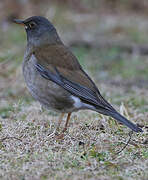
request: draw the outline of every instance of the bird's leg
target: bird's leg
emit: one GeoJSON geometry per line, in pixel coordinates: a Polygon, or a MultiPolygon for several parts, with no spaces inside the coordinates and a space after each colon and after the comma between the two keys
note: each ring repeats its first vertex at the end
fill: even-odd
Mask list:
{"type": "Polygon", "coordinates": [[[65,126],[62,132],[64,133],[67,129],[68,124],[71,116],[71,112],[70,114],[69,112],[66,120],[65,126]]]}
{"type": "Polygon", "coordinates": [[[56,129],[56,133],[58,131],[61,124],[62,120],[64,116],[64,113],[62,113],[59,118],[58,123],[56,129]]]}
{"type": "Polygon", "coordinates": [[[64,137],[64,133],[67,129],[68,123],[70,119],[71,113],[68,113],[68,115],[66,121],[65,126],[61,134],[56,136],[57,139],[63,139],[64,137]]]}

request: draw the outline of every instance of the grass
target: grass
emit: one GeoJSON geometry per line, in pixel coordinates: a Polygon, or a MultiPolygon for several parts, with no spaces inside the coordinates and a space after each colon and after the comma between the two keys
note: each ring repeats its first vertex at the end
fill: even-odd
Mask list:
{"type": "MultiPolygon", "coordinates": [[[[1,143],[1,169],[2,177],[6,171],[11,178],[16,177],[20,178],[24,176],[25,179],[33,177],[42,179],[43,178],[47,179],[50,177],[56,178],[65,177],[67,180],[71,175],[78,178],[85,176],[87,177],[108,176],[114,178],[118,177],[119,172],[126,177],[134,177],[134,174],[130,174],[131,169],[130,168],[133,164],[138,170],[139,164],[137,161],[143,160],[147,161],[147,147],[141,144],[140,143],[145,135],[134,135],[132,142],[123,152],[114,159],[114,156],[118,150],[122,148],[128,137],[128,132],[126,128],[118,125],[111,119],[109,124],[103,119],[95,113],[87,112],[80,112],[72,117],[69,129],[63,140],[57,140],[54,138],[50,138],[46,135],[52,132],[56,123],[56,118],[58,117],[49,116],[47,112],[41,113],[38,104],[33,102],[30,106],[24,107],[24,104],[16,103],[12,110],[9,111],[9,117],[5,118],[1,118],[1,137],[9,136],[18,138],[21,140],[11,139],[7,139],[1,143]],[[104,130],[99,130],[100,128],[98,118],[104,126],[104,130]],[[125,172],[122,166],[126,166],[129,172],[125,172]],[[139,141],[136,144],[135,141],[139,141]]],[[[141,175],[136,174],[137,178],[141,175]]],[[[146,173],[146,166],[145,171],[146,173]]]]}
{"type": "MultiPolygon", "coordinates": [[[[73,113],[68,130],[65,134],[64,139],[60,140],[47,136],[53,132],[56,126],[59,114],[44,110],[41,111],[40,105],[29,95],[21,73],[21,65],[25,43],[25,35],[21,29],[11,25],[3,38],[3,43],[0,50],[0,105],[0,179],[39,179],[43,180],[50,179],[113,179],[121,180],[128,179],[148,179],[148,145],[147,138],[148,96],[147,86],[148,68],[147,57],[126,54],[117,49],[112,49],[99,51],[96,49],[88,49],[83,47],[73,48],[72,49],[82,65],[93,78],[103,95],[123,114],[132,121],[140,124],[144,126],[144,133],[134,134],[130,143],[125,150],[118,154],[117,153],[125,144],[128,140],[129,136],[129,129],[119,124],[110,118],[90,111],[81,111],[77,113],[73,113]],[[142,88],[139,84],[139,81],[144,82],[142,88]],[[5,37],[7,33],[9,38],[5,37]]],[[[63,120],[60,130],[61,132],[65,120],[63,120]]]]}

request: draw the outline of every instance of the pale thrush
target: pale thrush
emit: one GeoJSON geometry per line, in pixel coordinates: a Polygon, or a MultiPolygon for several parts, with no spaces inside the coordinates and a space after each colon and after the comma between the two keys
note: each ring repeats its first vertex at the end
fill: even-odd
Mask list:
{"type": "Polygon", "coordinates": [[[24,20],[15,20],[16,24],[24,25],[27,35],[27,45],[26,52],[24,57],[23,66],[23,74],[28,88],[33,97],[48,109],[52,109],[55,111],[62,113],[58,125],[59,126],[64,113],[68,113],[66,123],[63,132],[67,129],[68,122],[70,118],[71,113],[75,111],[87,109],[95,111],[104,115],[110,116],[131,129],[136,132],[142,132],[142,130],[136,125],[128,120],[120,114],[103,98],[95,84],[82,68],[77,59],[69,49],[64,45],[59,36],[55,28],[46,18],[38,16],[34,16],[24,20]]]}

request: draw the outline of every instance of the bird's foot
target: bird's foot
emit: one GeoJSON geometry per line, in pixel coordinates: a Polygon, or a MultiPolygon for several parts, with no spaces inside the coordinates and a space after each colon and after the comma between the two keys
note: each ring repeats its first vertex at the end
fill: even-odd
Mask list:
{"type": "Polygon", "coordinates": [[[54,133],[48,134],[49,139],[50,138],[54,138],[59,140],[60,139],[64,139],[65,134],[64,133],[66,132],[67,128],[66,126],[60,134],[58,133],[59,129],[60,128],[56,128],[53,132],[54,133]]]}
{"type": "Polygon", "coordinates": [[[65,127],[62,132],[63,133],[61,133],[58,135],[56,135],[56,139],[64,139],[65,133],[64,135],[65,131],[66,133],[67,127],[65,127]]]}
{"type": "Polygon", "coordinates": [[[65,134],[63,133],[60,134],[55,136],[55,137],[57,140],[61,140],[64,139],[65,134]]]}
{"type": "Polygon", "coordinates": [[[66,134],[62,133],[58,134],[57,131],[55,131],[47,136],[50,138],[54,138],[58,140],[63,139],[65,135],[66,134]]]}

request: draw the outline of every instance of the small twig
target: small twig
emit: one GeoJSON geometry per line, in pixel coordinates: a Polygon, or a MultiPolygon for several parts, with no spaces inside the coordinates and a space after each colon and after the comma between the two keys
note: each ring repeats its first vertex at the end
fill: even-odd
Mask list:
{"type": "Polygon", "coordinates": [[[22,140],[16,137],[12,137],[6,136],[8,137],[5,137],[1,139],[0,138],[0,142],[2,142],[6,140],[7,139],[14,139],[18,140],[22,142],[22,140]]]}
{"type": "Polygon", "coordinates": [[[115,155],[117,155],[121,153],[128,145],[132,137],[133,131],[130,131],[129,134],[129,139],[123,148],[116,153],[115,155]]]}
{"type": "Polygon", "coordinates": [[[116,153],[114,155],[111,159],[108,160],[115,160],[117,156],[118,155],[127,147],[132,137],[133,131],[130,131],[129,134],[130,138],[129,136],[129,139],[123,148],[116,153]]]}

